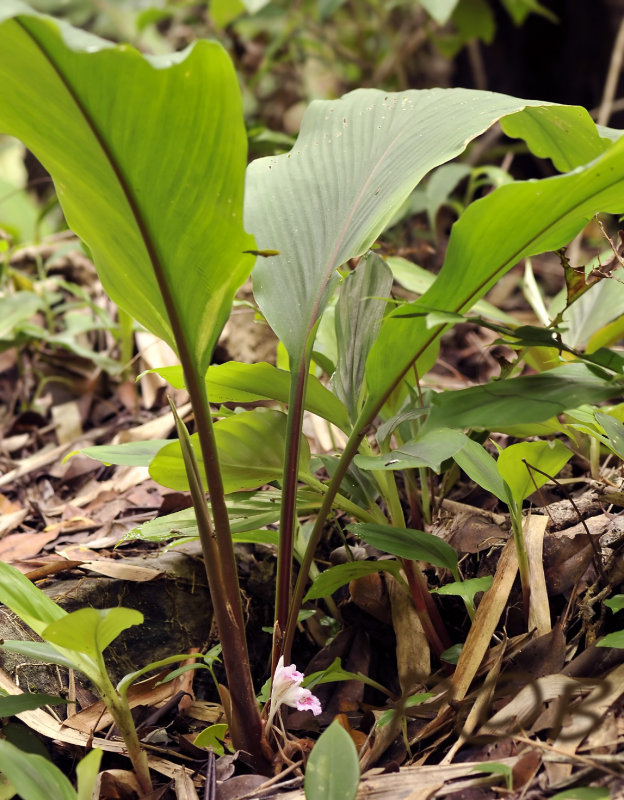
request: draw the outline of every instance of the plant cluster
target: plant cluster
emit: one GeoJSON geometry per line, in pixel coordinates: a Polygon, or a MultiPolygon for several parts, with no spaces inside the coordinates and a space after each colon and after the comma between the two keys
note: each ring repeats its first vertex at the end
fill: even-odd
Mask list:
{"type": "MultiPolygon", "coordinates": [[[[109,464],[143,463],[163,486],[191,491],[193,509],[145,525],[138,535],[157,542],[171,537],[174,529],[200,539],[228,683],[219,688],[232,744],[261,773],[270,774],[287,736],[280,724],[281,705],[321,712],[312,687],[290,662],[301,609],[358,578],[382,571],[407,589],[434,659],[456,664],[447,695],[451,702],[463,699],[489,643],[474,598],[492,584],[491,578],[463,580],[456,550],[441,538],[423,529],[432,519],[432,475],[464,473],[509,508],[514,544],[506,550],[508,576],[519,569],[527,630],[539,629],[545,613],[527,552],[523,501],[559,474],[574,453],[588,447],[595,470],[600,447],[624,458],[624,404],[604,405],[621,398],[624,358],[615,347],[622,333],[621,270],[617,245],[583,272],[561,259],[567,286],[559,307],[547,310],[528,269],[524,284],[543,326],[522,325],[482,300],[489,290],[521,260],[563,249],[599,214],[624,214],[624,141],[618,131],[596,126],[584,109],[472,90],[357,90],[331,101],[315,101],[307,108],[296,143],[289,152],[247,162],[247,137],[237,76],[226,50],[215,42],[199,41],[181,53],[147,57],[31,11],[18,0],[5,0],[0,11],[0,130],[23,141],[51,172],[68,225],[88,246],[107,294],[134,320],[175,348],[181,366],[157,370],[173,387],[186,387],[193,407],[194,433],[177,417],[177,440],[91,448],[84,452],[109,464]],[[474,184],[451,233],[443,266],[436,276],[375,247],[378,239],[395,222],[424,176],[460,155],[470,142],[496,124],[561,173],[541,180],[517,181],[496,174],[483,194],[474,184]],[[274,543],[277,523],[277,572],[272,657],[273,686],[262,709],[252,681],[234,544],[238,541],[274,543]],[[435,392],[426,377],[437,361],[441,337],[466,320],[496,333],[514,355],[496,381],[464,389],[435,392]],[[237,291],[251,274],[257,306],[287,355],[282,366],[231,362],[215,367],[211,358],[237,291]],[[436,566],[451,578],[437,592],[461,596],[482,642],[457,652],[428,584],[424,564],[436,566]],[[314,562],[330,519],[349,517],[348,534],[395,558],[372,561],[353,559],[321,571],[314,562]],[[302,428],[307,412],[324,419],[342,446],[313,458],[302,428]],[[491,433],[526,439],[493,452],[485,446],[491,433]],[[392,297],[393,281],[417,288],[418,299],[405,301],[392,297]],[[586,320],[600,297],[601,313],[582,329],[574,311],[584,305],[586,320]],[[303,536],[299,511],[304,502],[314,509],[314,522],[303,536]],[[251,403],[272,400],[271,408],[239,408],[233,413],[221,404],[251,403]]],[[[12,568],[0,563],[0,598],[44,640],[38,643],[3,642],[2,647],[77,669],[96,687],[118,726],[144,794],[152,790],[150,774],[125,698],[129,686],[147,667],[112,686],[101,654],[121,631],[142,621],[138,612],[123,608],[66,613],[12,568]]],[[[334,722],[313,749],[305,785],[310,797],[326,796],[332,748],[344,757],[347,792],[358,782],[357,758],[351,739],[334,722]]],[[[406,678],[380,726],[399,734],[406,710],[430,698],[406,678]]],[[[359,678],[337,666],[316,676],[316,682],[359,678]]],[[[0,767],[23,794],[9,766],[14,752],[0,747],[0,767]]],[[[440,200],[431,191],[426,206],[435,219],[440,200]]],[[[181,653],[166,660],[172,665],[189,657],[181,653]]]]}

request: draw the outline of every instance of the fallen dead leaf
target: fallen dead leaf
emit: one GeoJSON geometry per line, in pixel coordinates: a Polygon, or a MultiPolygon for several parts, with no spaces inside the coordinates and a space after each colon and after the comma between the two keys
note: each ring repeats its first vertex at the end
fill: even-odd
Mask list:
{"type": "Polygon", "coordinates": [[[45,545],[57,538],[58,534],[57,530],[37,533],[32,532],[11,534],[0,540],[0,559],[8,563],[19,561],[39,554],[45,545]]]}

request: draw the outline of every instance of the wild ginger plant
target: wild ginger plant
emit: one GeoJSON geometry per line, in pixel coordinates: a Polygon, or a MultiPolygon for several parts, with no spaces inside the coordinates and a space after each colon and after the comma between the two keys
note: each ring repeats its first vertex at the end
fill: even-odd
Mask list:
{"type": "MultiPolygon", "coordinates": [[[[161,57],[145,57],[126,45],[116,46],[34,12],[18,0],[5,0],[0,11],[0,130],[23,140],[51,173],[69,225],[88,246],[106,291],[122,309],[177,350],[193,408],[196,431],[191,438],[178,420],[179,443],[154,443],[142,453],[155,478],[191,490],[228,684],[222,695],[234,747],[247,751],[259,771],[268,771],[272,754],[251,677],[230,520],[231,493],[273,481],[281,483],[273,669],[290,660],[297,619],[317,549],[329,515],[339,507],[363,523],[383,525],[388,551],[399,554],[425,629],[436,631],[435,607],[419,565],[419,548],[398,549],[409,535],[393,470],[437,466],[463,448],[470,423],[436,399],[415,439],[401,441],[401,453],[373,453],[367,434],[380,414],[390,419],[396,412],[391,401],[415,372],[422,377],[435,361],[440,336],[522,258],[564,246],[599,211],[624,212],[624,143],[612,132],[597,129],[584,110],[463,89],[386,93],[372,89],[355,91],[338,100],[311,103],[292,152],[251,162],[245,177],[246,137],[237,78],[226,52],[215,42],[199,41],[183,52],[161,57]],[[472,140],[500,119],[507,134],[525,139],[529,147],[567,174],[541,180],[507,184],[469,206],[454,226],[442,271],[419,299],[385,314],[390,278],[380,258],[366,255],[412,190],[430,170],[458,156],[472,140]],[[263,365],[236,365],[218,373],[209,363],[236,292],[252,270],[256,302],[288,353],[289,372],[263,365]],[[310,474],[309,447],[301,433],[305,408],[340,426],[348,440],[326,482],[310,474]],[[339,290],[345,299],[338,310],[338,355],[331,392],[309,373],[316,332],[331,297],[339,290]],[[293,589],[293,559],[300,481],[316,493],[316,517],[293,589]],[[210,402],[238,399],[287,400],[288,414],[271,409],[246,411],[215,423],[210,402]],[[360,502],[343,494],[342,483],[357,456],[367,470],[386,511],[370,495],[360,502]],[[362,255],[353,276],[339,269],[362,255]],[[436,447],[441,457],[432,464],[422,453],[436,447]]],[[[574,403],[620,392],[612,370],[580,365],[556,377],[574,403]]],[[[6,601],[12,578],[0,580],[0,599],[6,601]]],[[[411,532],[421,548],[427,543],[424,532],[411,532]]]]}

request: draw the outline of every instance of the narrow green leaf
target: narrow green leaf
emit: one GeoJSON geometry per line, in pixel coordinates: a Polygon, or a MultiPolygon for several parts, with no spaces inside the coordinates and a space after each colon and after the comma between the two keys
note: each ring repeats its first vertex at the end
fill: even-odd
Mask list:
{"type": "Polygon", "coordinates": [[[526,442],[514,444],[504,449],[499,455],[497,463],[497,469],[510,490],[513,498],[518,504],[550,480],[547,476],[555,477],[572,456],[572,452],[559,440],[548,441],[526,442]],[[527,469],[525,462],[529,465],[542,470],[546,475],[527,469]]]}
{"type": "Polygon", "coordinates": [[[484,489],[494,495],[503,502],[507,503],[509,499],[508,491],[500,474],[495,460],[479,443],[472,440],[468,440],[461,451],[455,454],[454,459],[461,469],[476,483],[484,489]]]}
{"type": "Polygon", "coordinates": [[[335,310],[335,324],[337,347],[336,369],[332,377],[332,388],[348,410],[352,421],[357,418],[361,406],[360,401],[364,380],[366,358],[380,327],[392,286],[392,273],[380,256],[370,251],[360,260],[356,269],[345,278],[335,310]]]}
{"type": "Polygon", "coordinates": [[[65,776],[52,762],[41,756],[24,752],[5,740],[0,739],[0,769],[5,775],[23,800],[73,800],[77,800],[77,795],[70,782],[65,776]]]}
{"type": "Polygon", "coordinates": [[[57,696],[44,693],[25,693],[17,695],[9,695],[0,697],[0,717],[10,717],[18,714],[24,711],[31,710],[48,705],[58,705],[67,704],[68,700],[62,697],[57,696]]]}
{"type": "MultiPolygon", "coordinates": [[[[84,448],[79,451],[75,451],[106,464],[112,464],[126,466],[148,466],[159,451],[167,444],[168,440],[156,440],[129,442],[116,445],[103,445],[84,448]]],[[[71,452],[70,456],[76,454],[71,452]]]]}
{"type": "Polygon", "coordinates": [[[473,767],[473,770],[493,774],[498,774],[503,776],[505,780],[507,790],[512,791],[513,787],[513,769],[508,765],[496,762],[486,762],[473,767]]]}
{"type": "Polygon", "coordinates": [[[322,572],[316,577],[304,598],[303,602],[319,598],[331,596],[336,590],[357,578],[377,572],[386,571],[390,572],[397,577],[400,570],[399,564],[394,561],[354,561],[333,566],[322,572]]]}
{"type": "Polygon", "coordinates": [[[7,606],[39,635],[48,624],[65,616],[66,612],[39,589],[18,570],[4,562],[0,562],[0,602],[7,606]]]}
{"type": "Polygon", "coordinates": [[[145,327],[174,345],[172,329],[186,342],[191,360],[203,374],[208,367],[213,347],[228,315],[235,292],[248,275],[254,259],[243,252],[255,246],[242,227],[242,202],[247,143],[237,76],[229,57],[218,43],[200,40],[184,52],[146,58],[128,45],[114,46],[96,37],[33,12],[20,2],[4,0],[0,14],[0,130],[23,140],[51,173],[69,226],[87,243],[107,293],[145,327]]]}
{"type": "Polygon", "coordinates": [[[353,741],[347,731],[335,720],[323,733],[316,743],[308,760],[305,776],[305,800],[354,800],[358,789],[360,774],[358,755],[353,741]]]}
{"type": "MultiPolygon", "coordinates": [[[[286,414],[268,409],[255,409],[237,414],[215,423],[214,429],[224,486],[226,493],[258,487],[265,483],[282,479],[283,457],[286,439],[286,414]]],[[[150,474],[152,478],[167,487],[179,490],[188,490],[188,483],[179,441],[174,441],[162,448],[150,464],[150,474]]],[[[306,439],[302,438],[299,468],[303,474],[309,471],[310,450],[306,439]]],[[[203,476],[203,460],[196,433],[190,438],[203,476]]]]}
{"type": "Polygon", "coordinates": [[[424,561],[440,567],[449,569],[457,580],[459,578],[457,567],[457,555],[454,549],[442,539],[434,535],[417,530],[401,528],[371,523],[355,523],[348,526],[351,531],[371,545],[385,552],[407,559],[424,561]]]}
{"type": "Polygon", "coordinates": [[[45,642],[14,640],[4,640],[0,645],[0,649],[6,649],[7,651],[17,653],[31,659],[41,662],[60,665],[72,669],[79,669],[77,662],[69,655],[61,652],[45,642]]]}
{"type": "Polygon", "coordinates": [[[95,748],[82,758],[76,767],[77,783],[77,800],[92,800],[95,785],[99,771],[103,753],[101,749],[95,748]]]}
{"type": "Polygon", "coordinates": [[[104,650],[120,633],[128,628],[142,623],[144,618],[141,613],[133,609],[117,607],[108,609],[83,608],[69,614],[47,626],[42,633],[43,638],[55,645],[84,654],[92,658],[99,656],[104,650]]]}
{"type": "Polygon", "coordinates": [[[549,800],[608,800],[612,797],[608,786],[602,786],[600,787],[571,787],[555,794],[549,800]]]}
{"type": "Polygon", "coordinates": [[[598,368],[581,363],[570,363],[540,374],[496,381],[483,385],[456,391],[442,392],[434,396],[426,428],[437,428],[442,426],[464,428],[482,428],[493,430],[510,425],[540,422],[588,402],[598,402],[621,394],[621,386],[611,381],[608,375],[598,368]]]}
{"type": "Polygon", "coordinates": [[[620,459],[624,459],[624,425],[616,418],[608,414],[596,412],[594,416],[599,425],[601,425],[608,439],[608,446],[618,455],[620,459]]]}
{"type": "Polygon", "coordinates": [[[374,456],[357,455],[354,461],[359,468],[369,470],[399,470],[420,467],[429,467],[436,472],[440,471],[442,462],[454,456],[465,445],[467,438],[463,433],[447,428],[438,428],[431,430],[426,430],[416,438],[405,443],[396,449],[386,453],[374,456]]]}

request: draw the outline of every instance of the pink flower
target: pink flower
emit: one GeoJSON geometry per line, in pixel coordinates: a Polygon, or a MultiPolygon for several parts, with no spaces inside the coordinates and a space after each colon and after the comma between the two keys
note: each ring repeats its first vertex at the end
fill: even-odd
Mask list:
{"type": "Polygon", "coordinates": [[[283,704],[301,710],[310,710],[315,716],[320,714],[322,710],[320,702],[308,689],[303,688],[301,684],[304,678],[303,674],[297,670],[295,665],[284,666],[282,655],[279,660],[272,681],[270,703],[266,729],[266,734],[270,731],[273,719],[279,708],[283,704]]]}

